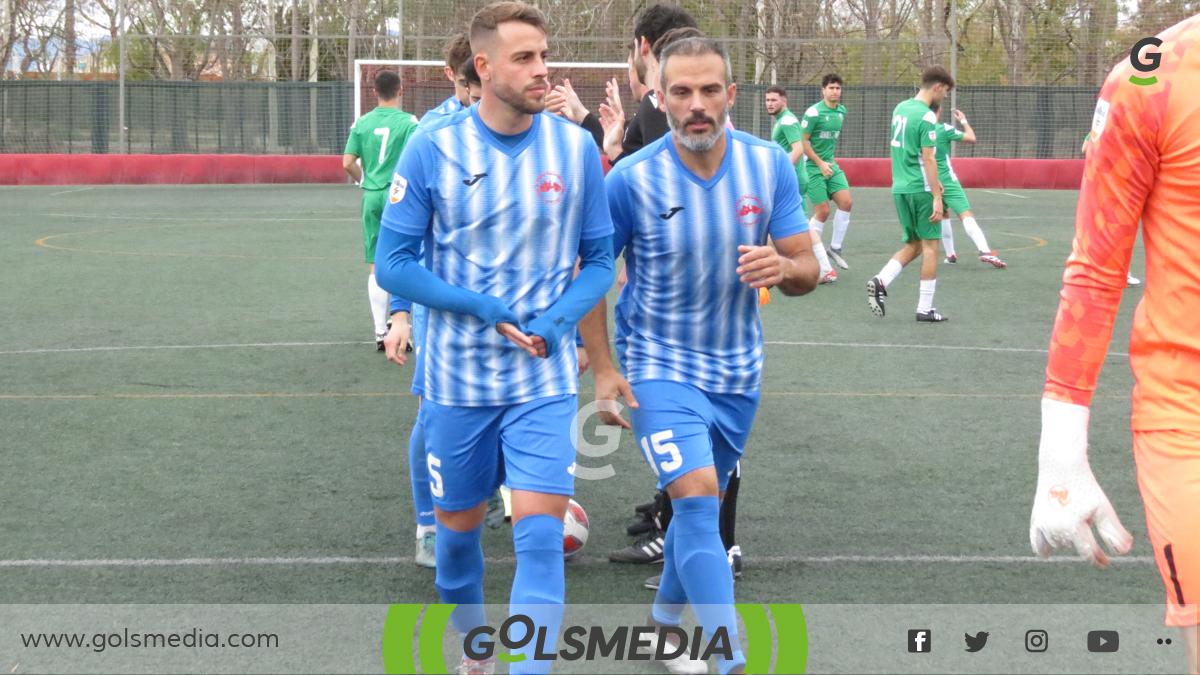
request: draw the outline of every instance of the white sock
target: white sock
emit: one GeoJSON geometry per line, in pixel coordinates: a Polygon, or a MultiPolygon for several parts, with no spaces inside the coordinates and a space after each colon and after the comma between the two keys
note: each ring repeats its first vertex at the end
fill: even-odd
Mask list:
{"type": "Polygon", "coordinates": [[[962,220],[964,228],[967,233],[975,243],[979,251],[987,253],[992,252],[982,231],[974,217],[964,217],[962,220]]]}
{"type": "Polygon", "coordinates": [[[382,334],[387,332],[386,322],[390,299],[389,293],[377,285],[375,275],[372,274],[368,276],[368,296],[375,327],[376,334],[382,334]]]}
{"type": "Polygon", "coordinates": [[[926,312],[932,309],[936,283],[936,279],[930,280],[920,280],[920,295],[918,307],[917,309],[918,313],[926,312]]]}
{"type": "Polygon", "coordinates": [[[431,526],[418,526],[416,530],[416,539],[419,540],[427,533],[436,532],[436,524],[431,526]]]}
{"type": "Polygon", "coordinates": [[[850,219],[850,212],[838,210],[834,217],[833,226],[833,235],[831,243],[831,248],[840,250],[847,232],[850,219]]]}
{"type": "Polygon", "coordinates": [[[890,259],[877,276],[882,281],[885,288],[891,285],[901,272],[903,267],[896,259],[890,259]]]}
{"type": "Polygon", "coordinates": [[[812,244],[814,254],[820,266],[820,275],[823,277],[833,269],[829,261],[826,250],[823,244],[818,241],[812,244]]]}
{"type": "Polygon", "coordinates": [[[809,219],[809,231],[815,233],[815,239],[820,240],[823,235],[823,230],[825,223],[824,221],[818,220],[815,216],[809,219]]]}
{"type": "Polygon", "coordinates": [[[945,255],[948,257],[955,256],[954,240],[951,220],[947,218],[941,221],[941,233],[943,245],[945,249],[945,255]]]}

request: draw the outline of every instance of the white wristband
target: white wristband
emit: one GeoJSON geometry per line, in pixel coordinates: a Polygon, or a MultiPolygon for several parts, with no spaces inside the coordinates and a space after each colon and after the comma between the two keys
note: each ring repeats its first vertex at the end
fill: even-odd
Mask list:
{"type": "Polygon", "coordinates": [[[961,124],[966,125],[968,125],[968,122],[966,118],[965,117],[960,120],[961,124]]]}

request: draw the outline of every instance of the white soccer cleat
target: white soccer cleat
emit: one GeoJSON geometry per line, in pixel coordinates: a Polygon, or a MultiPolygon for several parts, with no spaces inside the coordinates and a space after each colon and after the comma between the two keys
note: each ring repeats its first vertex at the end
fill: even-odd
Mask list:
{"type": "MultiPolygon", "coordinates": [[[[702,660],[691,660],[686,652],[673,659],[655,660],[673,675],[706,675],[708,671],[707,663],[702,660]]],[[[660,633],[653,633],[646,636],[650,642],[649,650],[652,660],[658,649],[660,633]]],[[[668,642],[668,646],[663,651],[670,653],[678,650],[668,642]]]]}
{"type": "Polygon", "coordinates": [[[436,555],[435,551],[436,535],[435,531],[428,531],[416,541],[416,550],[415,561],[417,565],[429,568],[436,568],[436,555]]]}
{"type": "Polygon", "coordinates": [[[828,257],[832,259],[836,265],[845,270],[851,269],[842,255],[842,249],[829,247],[831,248],[827,248],[828,257]]]}
{"type": "Polygon", "coordinates": [[[838,276],[835,270],[831,270],[824,275],[820,278],[818,284],[821,285],[833,283],[837,281],[838,276]]]}
{"type": "Polygon", "coordinates": [[[1083,559],[1101,568],[1108,565],[1109,559],[1097,543],[1092,531],[1093,525],[1111,552],[1118,554],[1129,553],[1133,542],[1132,535],[1123,527],[1110,502],[1094,477],[1087,456],[1088,408],[1043,397],[1038,481],[1030,524],[1030,542],[1035,553],[1044,558],[1049,557],[1054,549],[1075,549],[1083,559]]]}
{"type": "Polygon", "coordinates": [[[1004,268],[1008,265],[997,256],[996,256],[995,251],[988,252],[984,252],[980,252],[979,260],[984,263],[990,264],[994,267],[1000,269],[1004,268]]]}
{"type": "Polygon", "coordinates": [[[1137,278],[1127,274],[1127,287],[1141,286],[1141,280],[1137,278]]]}

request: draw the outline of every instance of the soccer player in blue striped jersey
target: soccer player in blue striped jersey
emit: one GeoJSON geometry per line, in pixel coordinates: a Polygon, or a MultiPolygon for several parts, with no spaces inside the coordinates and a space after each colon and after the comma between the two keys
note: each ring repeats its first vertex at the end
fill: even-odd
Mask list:
{"type": "MultiPolygon", "coordinates": [[[[737,648],[732,575],[719,533],[719,500],[749,436],[760,394],[763,354],[758,289],[776,285],[785,295],[802,295],[816,288],[819,273],[793,167],[778,145],[723,127],[736,94],[725,49],[715,40],[698,36],[673,43],[662,52],[658,97],[665,105],[671,133],[621,161],[605,180],[614,227],[614,251],[625,254],[629,277],[615,308],[617,350],[624,377],[613,366],[608,352],[605,302],[601,302],[580,326],[596,377],[597,401],[608,401],[605,423],[627,425],[611,408],[618,394],[629,404],[636,443],[672,500],[674,514],[665,538],[664,569],[650,619],[659,625],[678,625],[684,604],[689,602],[708,635],[725,626],[733,640],[732,654],[717,659],[722,674],[741,671],[745,659],[737,648]]],[[[672,673],[704,673],[704,664],[689,661],[685,656],[665,664],[672,673]]]]}
{"type": "Polygon", "coordinates": [[[463,31],[451,37],[443,47],[443,55],[445,62],[444,71],[447,78],[454,86],[454,93],[440,104],[427,111],[420,119],[419,126],[423,126],[460,111],[470,106],[468,81],[463,68],[472,61],[473,54],[470,47],[469,36],[463,31]]]}
{"type": "MultiPolygon", "coordinates": [[[[472,20],[470,38],[484,93],[478,104],[417,131],[394,175],[377,261],[383,285],[393,293],[429,309],[422,358],[424,373],[423,423],[437,528],[435,585],[443,602],[459,604],[450,620],[462,636],[486,622],[482,609],[484,560],[480,536],[486,501],[501,480],[512,489],[514,550],[517,560],[509,607],[557,635],[565,594],[562,521],[574,484],[573,421],[577,413],[575,326],[613,284],[612,231],[598,150],[587,131],[543,111],[547,82],[545,21],[538,9],[520,2],[498,2],[481,9],[472,20]],[[425,267],[416,261],[423,242],[425,267]]],[[[531,658],[536,640],[530,640],[528,658],[511,666],[510,673],[546,671],[550,662],[531,658]]],[[[476,645],[464,644],[464,668],[486,670],[493,665],[468,663],[483,656],[476,645]]]]}

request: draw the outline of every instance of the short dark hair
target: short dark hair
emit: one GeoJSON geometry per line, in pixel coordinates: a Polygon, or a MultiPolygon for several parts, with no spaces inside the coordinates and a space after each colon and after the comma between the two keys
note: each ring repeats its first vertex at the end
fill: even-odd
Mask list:
{"type": "Polygon", "coordinates": [[[936,114],[940,112],[941,103],[934,103],[929,106],[930,110],[936,114]]]}
{"type": "Polygon", "coordinates": [[[692,37],[673,42],[664,49],[659,64],[659,71],[660,81],[665,91],[665,78],[666,66],[671,56],[692,57],[715,55],[720,56],[724,64],[724,74],[726,87],[732,83],[732,71],[728,54],[720,42],[708,37],[692,37]]]}
{"type": "Polygon", "coordinates": [[[473,85],[481,86],[481,80],[475,67],[473,60],[466,62],[461,71],[462,75],[466,79],[468,86],[473,85]]]}
{"type": "Polygon", "coordinates": [[[546,24],[544,16],[538,8],[523,2],[515,1],[503,1],[489,4],[478,11],[472,19],[469,31],[469,38],[473,52],[478,53],[483,51],[483,41],[491,37],[498,29],[499,25],[509,22],[520,22],[534,27],[544,33],[546,32],[546,24]]]}
{"type": "Polygon", "coordinates": [[[940,65],[936,65],[923,70],[921,76],[921,88],[924,89],[932,88],[935,84],[943,84],[952,89],[955,85],[954,79],[946,68],[940,65]]]}
{"type": "Polygon", "coordinates": [[[396,98],[401,87],[401,79],[397,72],[390,70],[381,70],[375,75],[373,84],[378,99],[391,101],[396,98]]]}
{"type": "Polygon", "coordinates": [[[656,4],[648,7],[639,13],[635,21],[634,32],[635,40],[645,39],[649,45],[653,46],[665,33],[672,29],[689,27],[698,28],[696,20],[684,9],[674,5],[656,4]]]}
{"type": "Polygon", "coordinates": [[[842,78],[837,73],[830,73],[823,76],[821,85],[822,89],[834,83],[840,85],[844,85],[842,78]]]}
{"type": "Polygon", "coordinates": [[[764,92],[768,94],[772,93],[777,94],[781,97],[786,99],[787,95],[786,91],[783,87],[776,85],[772,85],[764,92]]]}
{"type": "Polygon", "coordinates": [[[443,49],[443,56],[446,63],[455,74],[459,73],[465,63],[472,60],[473,53],[467,33],[465,31],[454,34],[446,44],[443,49]]]}
{"type": "Polygon", "coordinates": [[[660,59],[662,51],[669,45],[683,39],[697,37],[705,37],[699,29],[691,27],[683,27],[669,30],[654,42],[651,49],[652,54],[656,60],[660,59]]]}

